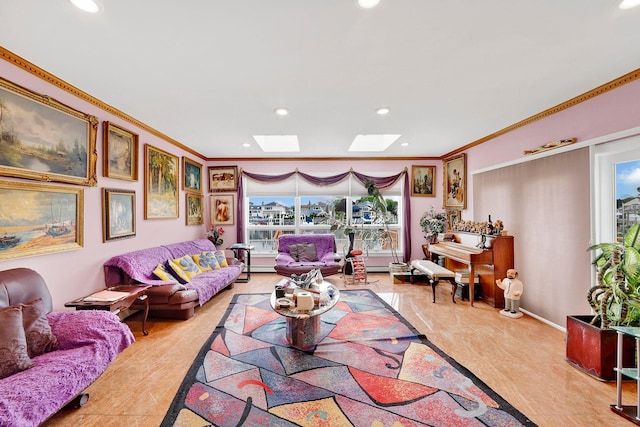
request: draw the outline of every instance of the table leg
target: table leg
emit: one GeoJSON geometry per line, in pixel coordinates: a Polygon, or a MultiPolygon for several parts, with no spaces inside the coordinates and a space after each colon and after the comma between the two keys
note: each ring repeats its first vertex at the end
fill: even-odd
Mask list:
{"type": "Polygon", "coordinates": [[[145,306],[143,319],[142,324],[142,331],[145,336],[149,334],[146,328],[146,322],[148,317],[149,309],[149,303],[148,296],[146,295],[142,295],[137,299],[140,301],[144,302],[145,306]]]}

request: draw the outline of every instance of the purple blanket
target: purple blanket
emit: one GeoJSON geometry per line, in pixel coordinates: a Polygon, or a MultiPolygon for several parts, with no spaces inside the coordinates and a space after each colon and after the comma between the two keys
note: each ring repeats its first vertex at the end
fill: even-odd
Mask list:
{"type": "Polygon", "coordinates": [[[34,367],[0,380],[0,426],[37,426],[53,415],[100,376],[116,357],[121,352],[134,342],[134,338],[128,326],[122,322],[112,312],[89,310],[85,311],[54,311],[47,315],[53,332],[59,341],[59,345],[55,350],[32,359],[34,367]]]}

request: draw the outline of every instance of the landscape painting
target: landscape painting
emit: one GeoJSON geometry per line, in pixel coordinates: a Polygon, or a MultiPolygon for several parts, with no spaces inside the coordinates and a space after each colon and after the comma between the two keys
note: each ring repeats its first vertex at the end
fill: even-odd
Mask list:
{"type": "Polygon", "coordinates": [[[97,155],[96,148],[97,118],[72,109],[48,97],[36,94],[0,78],[0,175],[46,181],[53,181],[93,186],[97,184],[96,169],[97,155]]]}
{"type": "Polygon", "coordinates": [[[177,218],[179,214],[178,211],[178,184],[179,164],[178,157],[147,144],[145,146],[145,219],[177,218]]]}
{"type": "Polygon", "coordinates": [[[36,255],[80,248],[83,244],[83,188],[67,187],[44,184],[27,183],[8,181],[0,181],[0,260],[36,255]]]}

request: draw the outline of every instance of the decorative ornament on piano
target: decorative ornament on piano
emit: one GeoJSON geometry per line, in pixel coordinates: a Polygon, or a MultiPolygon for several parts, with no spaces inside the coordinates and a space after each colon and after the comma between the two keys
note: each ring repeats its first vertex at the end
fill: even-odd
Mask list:
{"type": "Polygon", "coordinates": [[[506,231],[504,229],[504,225],[502,220],[497,220],[492,223],[489,216],[489,221],[476,222],[470,221],[459,221],[455,227],[455,231],[463,232],[467,232],[485,235],[506,235],[506,231]]]}
{"type": "Polygon", "coordinates": [[[436,212],[435,208],[433,205],[430,210],[424,213],[423,214],[420,219],[420,225],[423,231],[425,239],[432,243],[437,243],[437,238],[439,233],[443,233],[445,229],[445,225],[446,215],[444,212],[436,212]]]}

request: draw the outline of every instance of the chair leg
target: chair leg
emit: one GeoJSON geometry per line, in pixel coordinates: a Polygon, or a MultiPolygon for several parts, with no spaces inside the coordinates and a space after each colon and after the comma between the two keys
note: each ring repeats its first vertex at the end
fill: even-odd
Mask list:
{"type": "Polygon", "coordinates": [[[455,298],[455,297],[457,290],[457,282],[454,282],[456,281],[451,279],[449,280],[452,285],[452,299],[453,303],[456,303],[455,298]]]}

